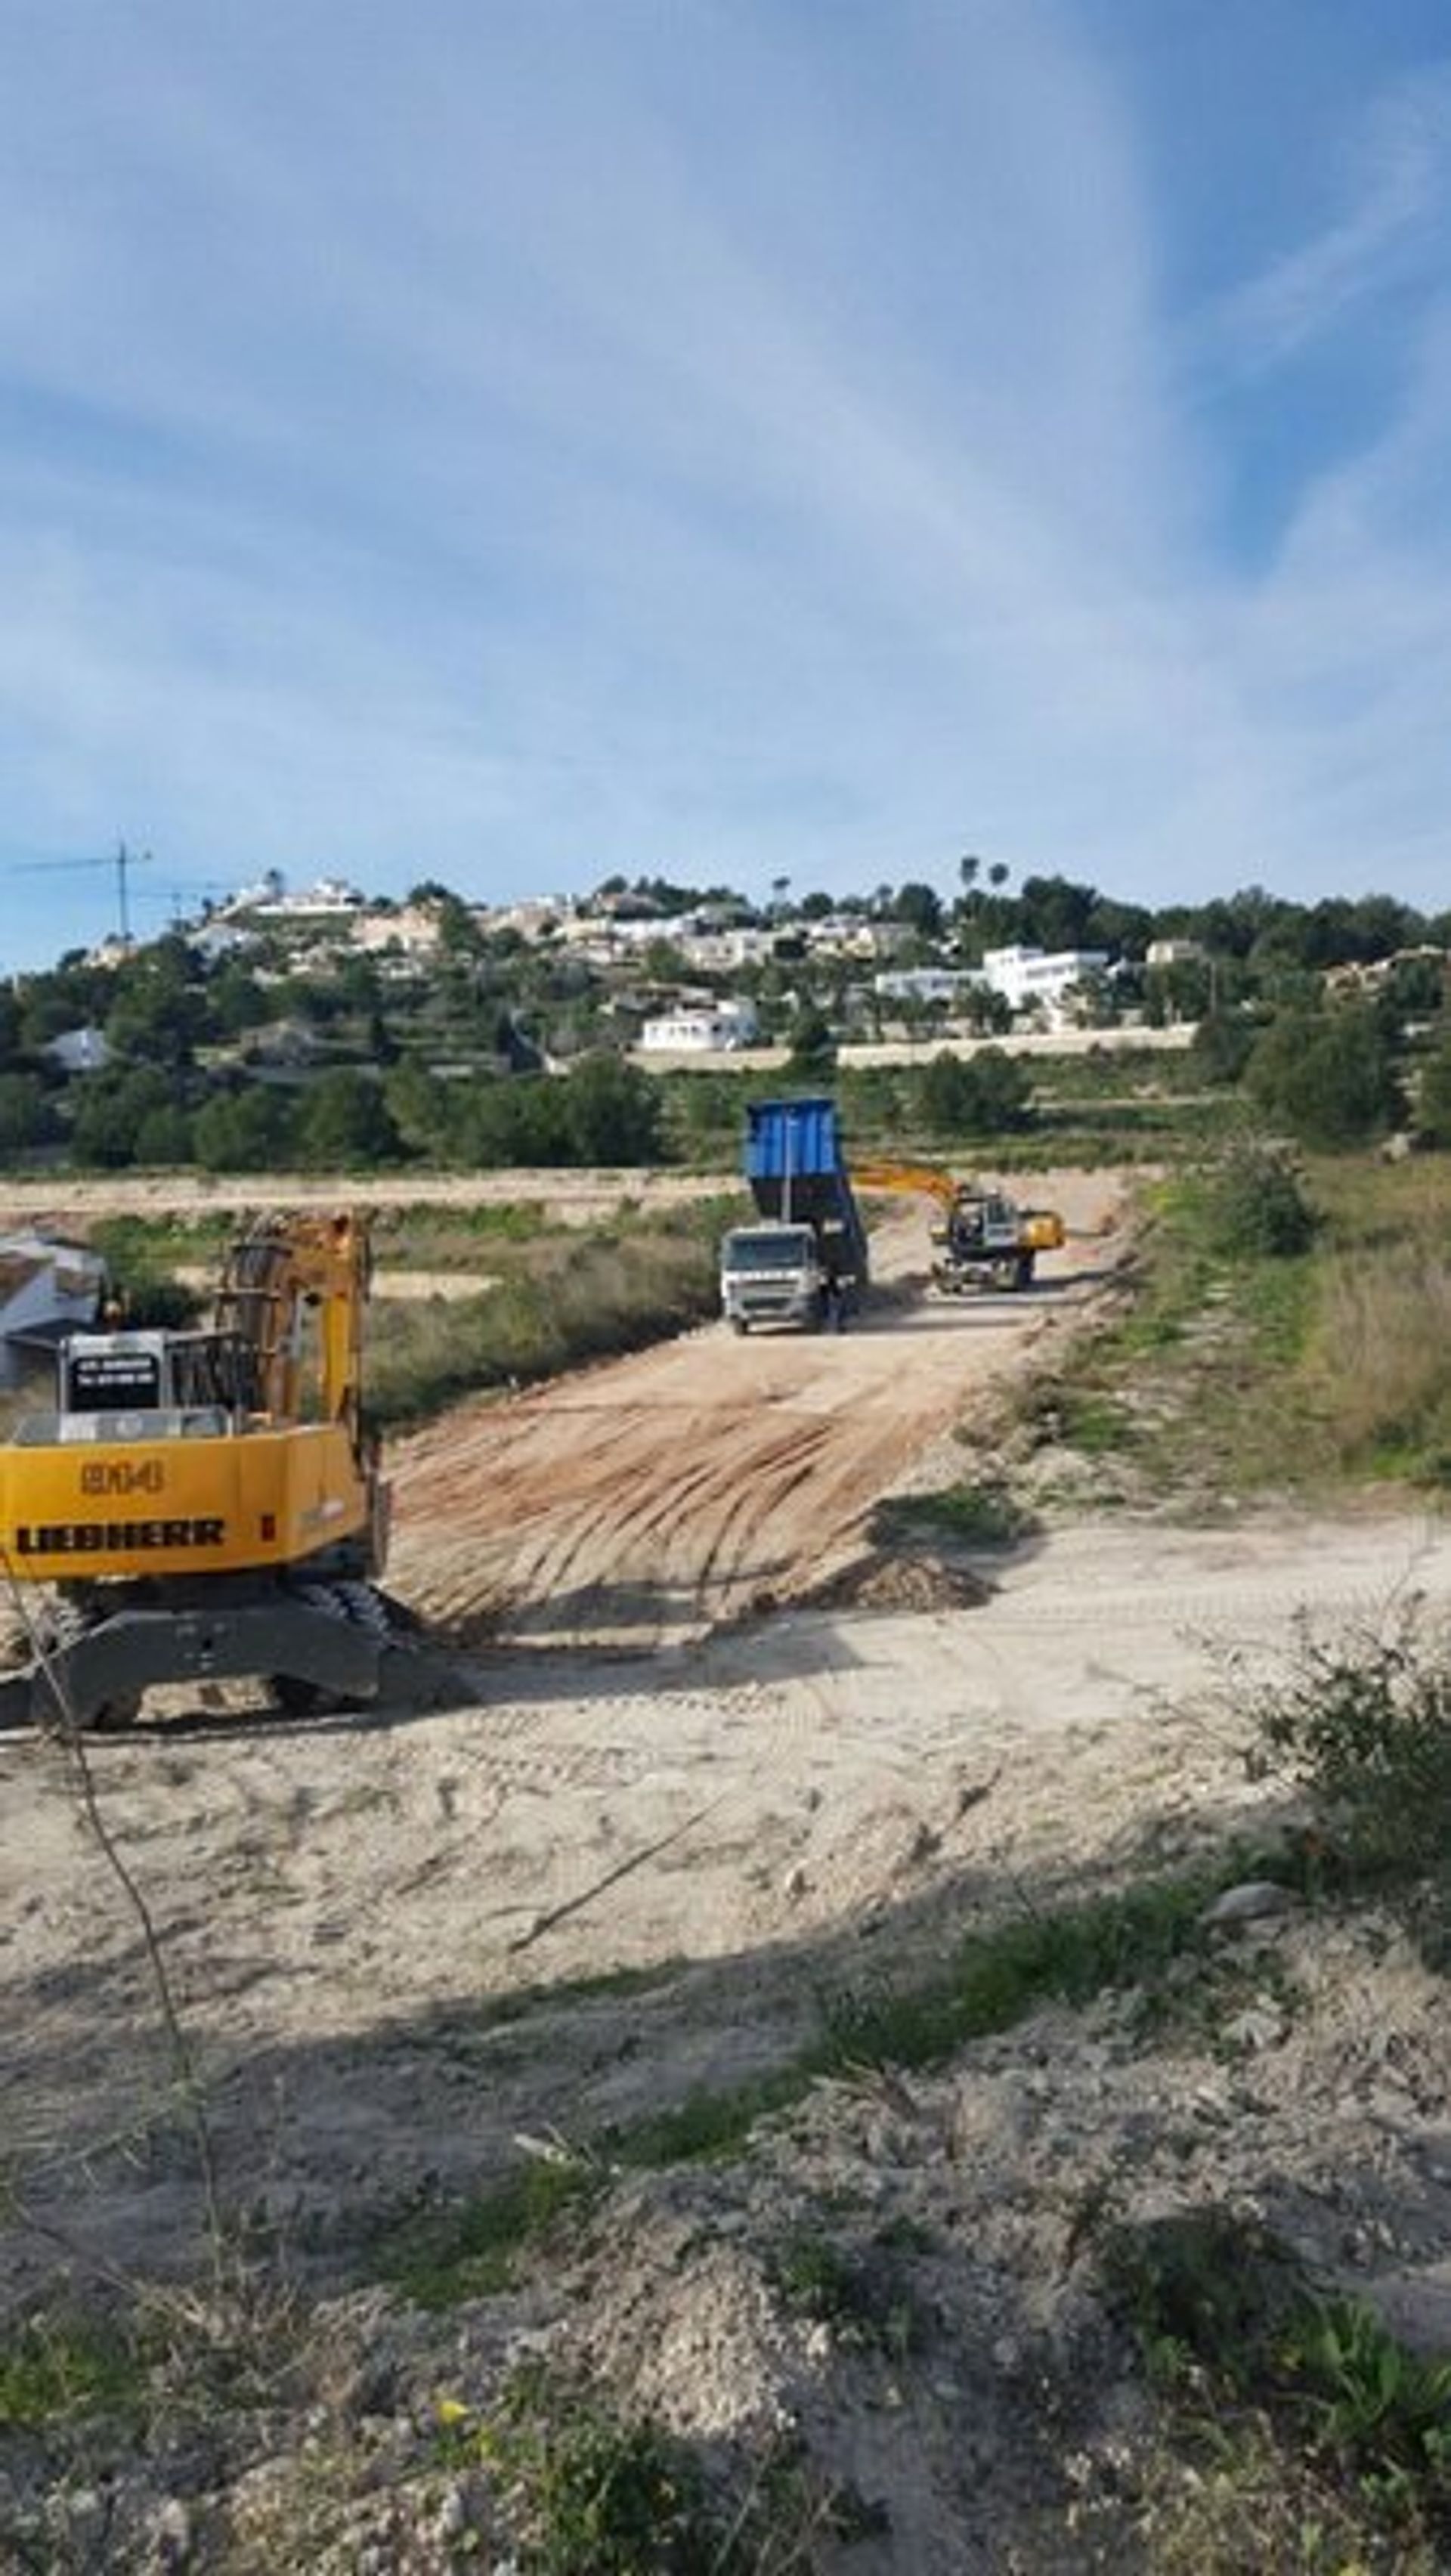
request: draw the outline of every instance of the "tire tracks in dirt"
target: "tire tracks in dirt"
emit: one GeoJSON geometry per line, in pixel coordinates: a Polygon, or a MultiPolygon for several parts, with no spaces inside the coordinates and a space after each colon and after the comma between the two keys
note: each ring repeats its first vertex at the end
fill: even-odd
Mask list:
{"type": "MultiPolygon", "coordinates": [[[[400,1446],[392,1463],[396,1534],[392,1579],[419,1612],[458,1633],[481,1628],[505,1643],[643,1648],[688,1643],[766,1598],[788,1602],[813,1589],[826,1562],[861,1547],[872,1507],[992,1381],[1021,1368],[1040,1334],[1081,1319],[1091,1295],[1070,1251],[1045,1261],[1044,1295],[935,1299],[922,1283],[922,1215],[896,1214],[873,1231],[874,1271],[889,1288],[848,1335],[759,1334],[738,1340],[717,1326],[434,1426],[400,1446]]],[[[1105,1184],[1068,1179],[1052,1195],[1070,1202],[1087,1191],[1101,1211],[1105,1184]]]]}

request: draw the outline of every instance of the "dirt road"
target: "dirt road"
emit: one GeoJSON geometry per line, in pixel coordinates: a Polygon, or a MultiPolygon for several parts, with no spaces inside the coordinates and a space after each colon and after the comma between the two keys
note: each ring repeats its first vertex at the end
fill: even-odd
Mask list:
{"type": "MultiPolygon", "coordinates": [[[[489,1630],[513,1642],[641,1647],[684,1644],[754,1608],[800,1597],[860,1548],[871,1509],[954,1424],[971,1396],[1081,1317],[1121,1253],[1122,1194],[1111,1182],[1074,1175],[1043,1182],[1042,1198],[1061,1205],[1074,1232],[1066,1250],[1046,1257],[1032,1294],[933,1298],[926,1293],[928,1230],[920,1210],[901,1211],[873,1230],[874,1295],[852,1329],[840,1336],[778,1331],[736,1340],[720,1325],[501,1405],[456,1414],[402,1447],[395,1458],[394,1585],[428,1617],[468,1637],[489,1630]]],[[[959,1448],[945,1460],[945,1476],[960,1476],[971,1463],[959,1448]]]]}
{"type": "MultiPolygon", "coordinates": [[[[733,2165],[610,2174],[611,2130],[779,2068],[831,2015],[987,1925],[1180,1861],[1264,1812],[1241,1758],[1245,1676],[1314,1621],[1371,1623],[1414,1594],[1451,1611],[1451,1532],[1436,1518],[1369,1514],[1324,1524],[1266,1512],[1211,1531],[1106,1520],[1054,1528],[988,1571],[975,1603],[866,1613],[808,1596],[854,1551],[883,1492],[971,1469],[951,1430],[979,1390],[1080,1322],[1119,1245],[1103,1181],[1054,1187],[1078,1235],[1030,1300],[922,1301],[922,1221],[909,1211],[875,1236],[887,1294],[858,1332],[735,1342],[718,1330],[439,1426],[398,1453],[398,1588],[479,1640],[472,1706],[294,1723],[204,1709],[92,1745],[97,1807],[148,1908],[200,2074],[221,2212],[307,2293],[339,2294],[313,2338],[350,2390],[327,2434],[343,2519],[334,2555],[313,2545],[318,2421],[237,2413],[235,2503],[281,2480],[272,2539],[226,2564],[342,2576],[362,2563],[443,2571],[434,2408],[441,2390],[486,2403],[498,2359],[525,2336],[711,2442],[798,2428],[823,2472],[884,2505],[883,2536],[820,2561],[869,2576],[991,2576],[1012,2565],[1079,2576],[1061,2439],[1036,2447],[1050,2382],[1121,2461],[1123,2363],[1075,2269],[1078,2215],[1111,2187],[1156,2210],[1193,2191],[1285,2212],[1319,2261],[1380,2267],[1386,2299],[1432,2300],[1451,2277],[1444,1990],[1378,1925],[1365,1940],[1308,1917],[1281,1973],[1235,1956],[1188,2011],[1136,2037],[1132,1995],[985,2039],[936,2075],[825,2084],[733,2165]],[[562,2140],[611,2176],[596,2230],[544,2288],[430,2322],[366,2290],[382,2230],[556,2153],[562,2140]],[[909,2245],[932,2335],[922,2359],[833,2341],[783,2306],[774,2255],[825,2226],[878,2261],[888,2228],[909,2245]],[[418,2549],[400,2555],[369,2425],[379,2402],[400,2441],[417,2425],[418,2549]]],[[[168,2055],[142,1925],[92,1836],[60,1743],[0,1736],[0,2001],[9,2225],[0,2246],[0,2319],[96,2282],[197,2270],[207,2245],[191,2099],[168,2055]]],[[[230,2477],[204,2448],[141,2473],[128,2545],[19,2563],[154,2568],[148,2521],[180,2487],[206,2516],[230,2477]]]]}

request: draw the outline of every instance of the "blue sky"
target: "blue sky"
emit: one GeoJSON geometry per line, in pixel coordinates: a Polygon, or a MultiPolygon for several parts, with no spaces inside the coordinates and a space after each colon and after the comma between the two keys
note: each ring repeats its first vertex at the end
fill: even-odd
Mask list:
{"type": "Polygon", "coordinates": [[[481,898],[591,885],[610,872],[844,890],[912,876],[950,887],[963,851],[1159,903],[1261,882],[1290,895],[1388,888],[1431,909],[1451,904],[1451,21],[1437,0],[710,0],[48,0],[6,0],[0,18],[0,967],[39,960],[115,918],[107,874],[23,864],[149,847],[155,890],[231,882],[271,866],[397,892],[430,875],[481,898]]]}

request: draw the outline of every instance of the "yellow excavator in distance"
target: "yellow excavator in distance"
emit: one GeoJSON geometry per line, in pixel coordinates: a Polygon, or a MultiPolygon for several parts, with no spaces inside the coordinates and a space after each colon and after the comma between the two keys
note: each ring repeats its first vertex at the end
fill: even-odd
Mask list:
{"type": "Polygon", "coordinates": [[[869,1160],[851,1163],[851,1182],[861,1192],[915,1192],[932,1196],[941,1212],[932,1228],[934,1284],[946,1294],[960,1294],[981,1286],[1020,1291],[1032,1286],[1038,1252],[1061,1248],[1067,1239],[1063,1218],[1056,1210],[1023,1208],[1004,1194],[930,1164],[895,1160],[869,1160]]]}
{"type": "Polygon", "coordinates": [[[362,1325],[370,1272],[368,1225],[358,1214],[285,1213],[256,1218],[228,1254],[209,1325],[198,1330],[120,1329],[75,1333],[59,1344],[55,1409],[23,1417],[0,1453],[0,1569],[25,1615],[35,1651],[29,1665],[0,1682],[0,1713],[112,1727],[130,1721],[151,1685],[240,1676],[265,1678],[291,1714],[377,1695],[394,1656],[410,1657],[402,1616],[377,1588],[387,1546],[386,1488],[361,1410],[362,1325]]]}

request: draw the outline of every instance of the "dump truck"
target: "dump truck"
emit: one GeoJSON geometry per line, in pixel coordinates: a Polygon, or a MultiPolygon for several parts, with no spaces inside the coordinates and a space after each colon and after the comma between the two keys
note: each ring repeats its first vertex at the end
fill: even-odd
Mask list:
{"type": "Polygon", "coordinates": [[[757,1221],[728,1231],[720,1247],[721,1312],[737,1333],[744,1334],[757,1324],[784,1323],[811,1329],[842,1325],[864,1292],[868,1278],[867,1239],[843,1153],[835,1104],[824,1097],[754,1103],[748,1110],[743,1159],[744,1176],[757,1212],[757,1221]]]}
{"type": "Polygon", "coordinates": [[[423,1672],[403,1616],[378,1588],[387,1538],[386,1490],[361,1407],[361,1339],[370,1263],[366,1223],[357,1216],[284,1212],[256,1219],[227,1256],[210,1323],[196,1330],[120,1329],[72,1333],[59,1346],[53,1405],[21,1417],[0,1451],[0,1565],[31,1640],[30,1659],[0,1681],[0,1716],[105,1728],[130,1722],[151,1685],[243,1675],[267,1681],[282,1708],[297,1715],[417,1683],[423,1672]]]}
{"type": "Polygon", "coordinates": [[[932,1228],[932,1282],[945,1294],[960,1294],[981,1287],[1020,1291],[1032,1286],[1039,1252],[1061,1248],[1067,1237],[1063,1219],[1057,1210],[1021,1206],[1005,1193],[953,1175],[937,1165],[887,1160],[858,1163],[853,1177],[862,1190],[922,1192],[935,1200],[939,1212],[932,1228]]]}

